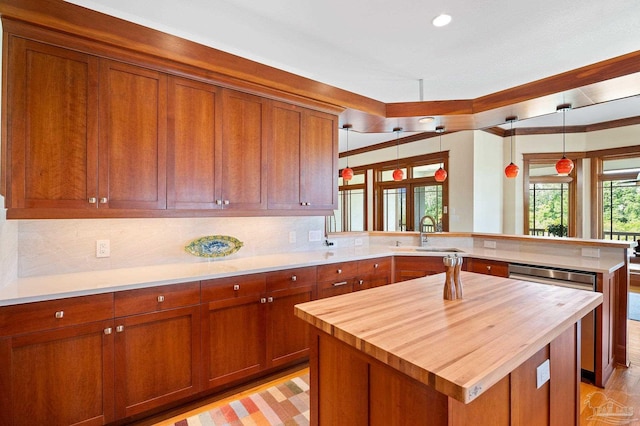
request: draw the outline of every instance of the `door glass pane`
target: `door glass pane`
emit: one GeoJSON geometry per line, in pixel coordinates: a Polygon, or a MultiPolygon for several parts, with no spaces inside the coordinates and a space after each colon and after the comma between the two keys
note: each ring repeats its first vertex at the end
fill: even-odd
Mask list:
{"type": "Polygon", "coordinates": [[[391,189],[384,189],[382,197],[383,209],[383,231],[406,231],[406,188],[393,188],[391,189]]]}
{"type": "Polygon", "coordinates": [[[345,190],[339,191],[339,213],[336,219],[336,232],[361,231],[365,230],[365,189],[355,189],[353,190],[345,190]]]}
{"type": "MultiPolygon", "coordinates": [[[[381,181],[386,182],[390,182],[394,180],[393,177],[393,171],[395,170],[386,170],[381,172],[381,181]]],[[[407,169],[405,168],[401,168],[402,172],[403,171],[405,179],[407,176],[407,169]]]]}
{"type": "Polygon", "coordinates": [[[530,184],[529,195],[530,204],[529,215],[529,235],[536,235],[567,236],[569,213],[569,183],[538,183],[536,184],[530,184]]]}
{"type": "Polygon", "coordinates": [[[640,187],[637,182],[625,180],[621,181],[609,181],[603,182],[603,230],[605,239],[632,241],[637,240],[640,236],[640,187]]]}
{"type": "Polygon", "coordinates": [[[443,205],[442,200],[442,185],[419,186],[414,187],[414,229],[418,232],[442,232],[443,205]],[[422,230],[420,228],[420,220],[425,217],[422,230]]]}

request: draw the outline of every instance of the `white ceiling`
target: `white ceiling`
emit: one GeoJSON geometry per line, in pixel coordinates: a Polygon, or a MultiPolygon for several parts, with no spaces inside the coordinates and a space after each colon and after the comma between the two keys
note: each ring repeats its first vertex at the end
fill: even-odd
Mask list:
{"type": "MultiPolygon", "coordinates": [[[[316,1],[286,0],[71,0],[69,2],[175,35],[387,103],[426,100],[472,99],[639,50],[640,46],[640,3],[636,0],[538,0],[534,1],[510,0],[325,0],[316,1]],[[431,19],[444,11],[453,17],[451,24],[442,28],[433,27],[431,19]]],[[[638,115],[640,101],[630,100],[636,112],[628,113],[628,104],[623,109],[631,116],[638,115]]],[[[576,114],[567,114],[567,125],[580,124],[576,114]]],[[[355,137],[349,140],[351,150],[361,145],[355,137]]]]}

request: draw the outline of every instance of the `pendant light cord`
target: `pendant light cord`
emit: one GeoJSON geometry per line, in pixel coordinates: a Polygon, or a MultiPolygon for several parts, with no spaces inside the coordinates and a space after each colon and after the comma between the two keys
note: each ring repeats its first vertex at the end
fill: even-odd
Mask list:
{"type": "Polygon", "coordinates": [[[511,120],[511,132],[510,139],[511,137],[510,150],[511,151],[510,153],[511,161],[509,162],[513,163],[513,120],[511,120]]]}

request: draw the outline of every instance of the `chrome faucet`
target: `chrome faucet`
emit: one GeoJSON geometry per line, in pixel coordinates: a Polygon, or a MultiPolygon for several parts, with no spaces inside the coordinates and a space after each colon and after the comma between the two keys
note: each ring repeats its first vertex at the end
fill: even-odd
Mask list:
{"type": "Polygon", "coordinates": [[[420,240],[420,244],[423,248],[428,242],[428,238],[427,233],[425,230],[425,220],[428,219],[431,221],[433,227],[433,231],[431,232],[435,232],[436,228],[436,223],[435,219],[431,216],[430,215],[426,215],[421,218],[419,224],[420,240]]]}

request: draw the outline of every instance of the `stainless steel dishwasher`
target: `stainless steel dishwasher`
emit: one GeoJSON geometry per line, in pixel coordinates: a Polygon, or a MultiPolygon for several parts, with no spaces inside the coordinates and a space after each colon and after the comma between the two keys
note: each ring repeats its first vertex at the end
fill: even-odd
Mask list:
{"type": "MultiPolygon", "coordinates": [[[[515,279],[588,291],[596,291],[596,273],[555,268],[520,264],[509,264],[509,277],[515,279]]],[[[595,372],[595,311],[592,311],[582,319],[581,328],[581,360],[582,376],[590,380],[594,380],[595,372]]]]}

